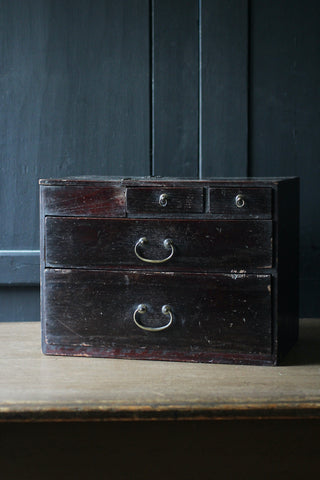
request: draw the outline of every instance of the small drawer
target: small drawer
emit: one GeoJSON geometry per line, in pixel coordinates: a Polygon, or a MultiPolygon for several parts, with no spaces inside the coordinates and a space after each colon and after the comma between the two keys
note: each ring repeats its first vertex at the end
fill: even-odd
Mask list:
{"type": "Polygon", "coordinates": [[[82,216],[109,217],[125,217],[125,188],[121,187],[105,186],[99,187],[77,186],[41,186],[41,198],[44,215],[82,216]]]}
{"type": "Polygon", "coordinates": [[[57,268],[91,268],[100,267],[154,269],[168,270],[172,269],[233,272],[241,270],[247,272],[253,269],[266,269],[272,267],[272,220],[230,220],[156,219],[110,219],[63,217],[47,216],[45,223],[45,240],[46,266],[57,268]]]}
{"type": "Polygon", "coordinates": [[[130,214],[158,214],[163,215],[170,213],[202,213],[204,209],[204,195],[203,188],[167,187],[160,188],[148,187],[134,187],[127,189],[127,212],[130,214]]]}
{"type": "Polygon", "coordinates": [[[271,354],[271,279],[269,275],[254,275],[194,274],[178,273],[174,276],[156,272],[131,272],[68,270],[50,270],[45,271],[44,284],[46,295],[43,306],[45,327],[44,336],[45,349],[51,346],[51,353],[61,353],[60,347],[71,347],[68,354],[136,358],[152,358],[201,361],[212,361],[219,352],[239,354],[271,354]]]}
{"type": "Polygon", "coordinates": [[[218,215],[223,215],[228,217],[243,218],[262,218],[266,219],[272,217],[272,188],[263,188],[221,187],[210,188],[210,213],[218,215]]]}

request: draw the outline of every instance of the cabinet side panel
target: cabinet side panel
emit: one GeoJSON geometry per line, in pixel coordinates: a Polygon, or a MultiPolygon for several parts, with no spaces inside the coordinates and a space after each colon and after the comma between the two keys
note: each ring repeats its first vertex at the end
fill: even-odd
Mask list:
{"type": "Polygon", "coordinates": [[[278,234],[276,252],[278,264],[278,298],[277,302],[278,318],[278,357],[282,358],[298,338],[299,316],[299,179],[293,179],[279,183],[278,192],[278,234]]]}
{"type": "Polygon", "coordinates": [[[45,221],[44,212],[44,191],[46,187],[39,185],[39,199],[40,221],[40,310],[41,332],[41,336],[42,348],[44,344],[44,333],[45,325],[44,316],[45,318],[44,309],[44,302],[45,292],[44,277],[45,255],[45,237],[44,239],[45,232],[44,219],[45,221]]]}

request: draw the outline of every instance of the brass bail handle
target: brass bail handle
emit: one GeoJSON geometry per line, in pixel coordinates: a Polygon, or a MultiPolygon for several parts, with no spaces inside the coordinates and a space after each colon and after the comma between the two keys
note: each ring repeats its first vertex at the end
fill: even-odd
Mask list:
{"type": "Polygon", "coordinates": [[[149,263],[158,264],[163,263],[168,261],[173,257],[174,253],[174,248],[172,240],[168,238],[164,240],[163,244],[164,248],[168,250],[170,249],[171,250],[170,255],[162,259],[152,259],[146,258],[140,255],[138,251],[139,246],[140,246],[149,242],[148,241],[146,237],[141,237],[136,243],[134,249],[135,254],[141,261],[149,263]]]}
{"type": "Polygon", "coordinates": [[[169,321],[164,325],[157,327],[149,327],[142,325],[139,321],[138,316],[140,315],[144,315],[147,311],[147,306],[144,304],[140,304],[136,309],[133,314],[133,319],[136,325],[141,329],[147,331],[161,331],[167,329],[172,323],[173,317],[170,306],[168,305],[163,305],[161,311],[163,315],[168,316],[169,316],[169,321]]]}

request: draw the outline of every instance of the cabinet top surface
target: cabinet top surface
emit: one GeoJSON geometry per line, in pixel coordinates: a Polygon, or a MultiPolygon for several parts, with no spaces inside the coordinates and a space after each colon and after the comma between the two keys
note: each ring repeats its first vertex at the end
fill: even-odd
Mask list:
{"type": "Polygon", "coordinates": [[[97,358],[53,357],[42,355],[40,344],[40,322],[24,323],[0,323],[0,421],[17,420],[44,420],[127,419],[131,420],[148,419],[160,420],[165,419],[266,418],[320,418],[320,319],[306,319],[302,321],[299,341],[289,354],[284,365],[279,367],[244,366],[127,360],[97,358]]]}
{"type": "Polygon", "coordinates": [[[275,185],[281,182],[290,181],[297,181],[299,177],[239,177],[217,178],[205,178],[201,179],[193,178],[156,177],[127,177],[105,176],[76,176],[74,177],[40,179],[38,184],[43,185],[59,186],[64,185],[87,185],[112,184],[128,186],[135,185],[157,185],[170,184],[185,185],[197,184],[201,185],[214,184],[230,184],[257,185],[261,184],[266,185],[275,185]]]}

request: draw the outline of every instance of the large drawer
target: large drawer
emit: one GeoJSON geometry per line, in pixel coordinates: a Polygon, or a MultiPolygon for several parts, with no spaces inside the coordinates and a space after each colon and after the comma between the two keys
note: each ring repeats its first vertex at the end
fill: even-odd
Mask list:
{"type": "Polygon", "coordinates": [[[45,255],[46,267],[72,267],[89,268],[113,266],[119,268],[183,269],[195,269],[199,271],[226,271],[230,272],[249,271],[253,269],[267,269],[272,267],[272,221],[209,220],[125,219],[112,219],[61,217],[45,217],[45,255]]]}
{"type": "Polygon", "coordinates": [[[43,343],[46,353],[66,353],[85,355],[136,358],[153,358],[201,361],[213,361],[219,352],[231,355],[237,354],[250,355],[271,355],[271,279],[269,275],[202,274],[114,271],[63,270],[45,269],[44,286],[46,294],[43,299],[44,331],[43,343]],[[140,313],[137,309],[139,304],[145,305],[146,313],[140,313]],[[168,310],[163,314],[163,306],[168,306],[168,310]],[[163,331],[155,329],[168,325],[163,331]]]}

